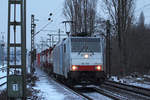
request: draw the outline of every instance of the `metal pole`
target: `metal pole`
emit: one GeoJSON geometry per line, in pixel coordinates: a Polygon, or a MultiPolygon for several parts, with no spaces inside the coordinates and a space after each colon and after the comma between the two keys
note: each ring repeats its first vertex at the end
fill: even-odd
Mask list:
{"type": "Polygon", "coordinates": [[[51,36],[51,34],[48,34],[49,38],[49,43],[50,47],[52,47],[51,43],[52,43],[51,39],[52,41],[51,36]]]}
{"type": "Polygon", "coordinates": [[[31,64],[30,71],[33,75],[34,71],[34,55],[35,57],[34,52],[34,38],[35,32],[35,28],[36,24],[35,26],[35,20],[34,15],[31,15],[31,64]]]}
{"type": "Polygon", "coordinates": [[[52,36],[52,48],[54,45],[54,36],[52,36]]]}
{"type": "Polygon", "coordinates": [[[60,41],[60,28],[58,32],[59,36],[59,43],[60,41]]]}
{"type": "Polygon", "coordinates": [[[35,50],[34,49],[34,41],[35,29],[36,26],[35,21],[34,15],[31,15],[31,51],[35,50]]]}
{"type": "MultiPolygon", "coordinates": [[[[10,61],[10,22],[11,18],[10,20],[11,10],[11,5],[10,0],[9,0],[8,5],[8,29],[7,42],[7,80],[8,82],[9,75],[10,61]]],[[[9,94],[8,96],[9,93],[9,89],[8,88],[9,86],[7,81],[7,100],[9,100],[9,94]]]]}
{"type": "Polygon", "coordinates": [[[23,76],[23,100],[26,100],[27,96],[26,91],[26,56],[27,52],[26,45],[26,0],[24,0],[23,5],[24,9],[23,7],[23,15],[24,13],[23,18],[24,16],[23,20],[23,24],[22,22],[23,29],[21,30],[23,30],[22,34],[23,32],[22,38],[23,42],[22,40],[22,56],[23,60],[22,58],[23,64],[22,62],[23,68],[23,72],[22,70],[23,74],[22,72],[23,76]]]}
{"type": "Polygon", "coordinates": [[[110,79],[111,76],[111,57],[110,59],[111,55],[111,52],[110,48],[111,50],[110,45],[110,22],[108,19],[106,23],[107,25],[107,29],[106,42],[106,60],[107,74],[108,74],[110,79]]]}

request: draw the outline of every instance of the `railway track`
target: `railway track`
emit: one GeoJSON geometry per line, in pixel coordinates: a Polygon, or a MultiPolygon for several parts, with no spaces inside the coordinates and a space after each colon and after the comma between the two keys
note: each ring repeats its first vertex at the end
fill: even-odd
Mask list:
{"type": "Polygon", "coordinates": [[[123,98],[123,96],[129,98],[127,99],[131,98],[130,99],[135,97],[136,95],[136,98],[141,98],[141,100],[143,99],[144,100],[150,100],[150,89],[143,88],[135,86],[128,85],[112,81],[106,81],[101,87],[108,90],[109,91],[113,91],[111,92],[116,91],[118,91],[118,94],[122,95],[123,98]]]}
{"type": "Polygon", "coordinates": [[[8,82],[3,82],[5,83],[0,84],[0,87],[6,84],[8,82]]]}
{"type": "MultiPolygon", "coordinates": [[[[2,67],[1,69],[0,67],[0,71],[4,72],[5,71],[8,69],[6,67],[2,67]]],[[[0,87],[6,84],[8,82],[2,82],[4,83],[0,83],[0,87]]],[[[0,77],[0,81],[5,78],[8,76],[2,76],[4,77],[0,77]]]]}
{"type": "Polygon", "coordinates": [[[128,100],[128,99],[119,95],[115,94],[111,92],[101,88],[97,88],[97,87],[83,88],[83,90],[80,89],[77,89],[77,91],[80,91],[82,93],[90,96],[91,98],[93,98],[93,100],[101,100],[101,96],[105,97],[105,98],[108,98],[113,100],[128,100]],[[89,95],[90,93],[95,93],[98,94],[97,97],[94,98],[94,95],[92,96],[92,95],[89,95]],[[99,96],[98,96],[99,95],[99,96]]]}
{"type": "Polygon", "coordinates": [[[139,87],[131,85],[124,84],[112,81],[106,81],[104,84],[108,85],[122,89],[136,93],[144,96],[150,97],[150,89],[139,87]]]}
{"type": "MultiPolygon", "coordinates": [[[[8,82],[2,82],[4,83],[0,83],[0,87],[1,87],[7,83],[8,82]]],[[[0,77],[0,80],[4,78],[6,78],[6,76],[2,77],[0,77]]]]}
{"type": "MultiPolygon", "coordinates": [[[[100,87],[95,86],[97,87],[92,87],[94,93],[95,92],[96,92],[100,94],[110,98],[114,100],[132,100],[130,99],[134,100],[138,100],[136,99],[141,100],[150,100],[150,89],[143,88],[129,85],[124,84],[116,82],[111,81],[107,81],[104,83],[104,86],[107,86],[105,87],[101,86],[103,87],[100,86],[100,87]],[[118,89],[118,94],[116,91],[115,93],[113,89],[118,89]],[[106,89],[109,87],[110,87],[110,90],[106,89]]],[[[82,93],[84,93],[83,91],[82,93]]]]}
{"type": "MultiPolygon", "coordinates": [[[[0,87],[6,84],[8,82],[2,82],[4,83],[0,83],[0,87]]],[[[4,77],[0,77],[0,81],[3,79],[7,77],[8,76],[2,76],[4,77]]]]}
{"type": "Polygon", "coordinates": [[[66,89],[69,89],[67,90],[71,91],[77,95],[80,95],[78,96],[83,97],[88,100],[96,100],[92,98],[92,96],[85,95],[89,93],[86,92],[91,92],[89,91],[95,92],[99,94],[109,98],[113,100],[129,100],[125,97],[123,97],[119,95],[113,93],[104,89],[95,87],[85,88],[86,87],[81,88],[77,88],[71,87],[67,85],[62,82],[59,81],[54,78],[52,78],[54,81],[58,83],[66,89]]]}
{"type": "Polygon", "coordinates": [[[128,100],[128,98],[122,96],[117,94],[114,94],[113,92],[105,90],[106,89],[98,88],[94,88],[95,91],[108,97],[114,100],[128,100]]]}
{"type": "MultiPolygon", "coordinates": [[[[141,100],[150,100],[150,89],[147,89],[139,87],[128,85],[120,83],[119,83],[112,81],[107,81],[99,87],[95,86],[91,87],[92,91],[93,92],[85,93],[89,91],[89,90],[83,88],[83,91],[81,91],[81,89],[75,87],[71,87],[67,85],[63,82],[55,79],[54,77],[49,77],[54,81],[56,82],[54,83],[58,83],[62,87],[68,90],[72,93],[80,97],[84,100],[95,100],[93,96],[87,94],[95,94],[93,93],[99,94],[108,98],[115,100],[138,100],[136,99],[135,98],[136,95],[138,99],[139,97],[140,99],[141,100]],[[119,92],[114,92],[114,90],[116,90],[119,92]]],[[[98,98],[97,100],[99,100],[98,98]]]]}
{"type": "MultiPolygon", "coordinates": [[[[54,84],[57,84],[62,87],[74,94],[82,98],[80,99],[83,100],[100,100],[98,99],[94,99],[94,97],[93,96],[89,96],[86,92],[89,92],[90,94],[89,90],[83,89],[85,88],[81,89],[84,91],[80,91],[78,88],[69,86],[70,85],[65,84],[65,82],[58,80],[52,76],[49,76],[48,74],[46,75],[50,78],[48,79],[54,81],[54,84]]],[[[113,100],[118,100],[116,96],[115,98],[112,94],[110,94],[107,92],[108,93],[104,92],[100,91],[102,92],[99,91],[101,90],[95,89],[95,87],[90,88],[92,89],[93,93],[95,92],[100,95],[104,97],[104,98],[115,99],[113,100]]]]}

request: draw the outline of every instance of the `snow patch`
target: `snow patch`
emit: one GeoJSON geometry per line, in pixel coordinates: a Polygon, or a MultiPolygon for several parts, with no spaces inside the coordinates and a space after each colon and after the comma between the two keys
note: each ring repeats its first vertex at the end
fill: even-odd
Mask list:
{"type": "Polygon", "coordinates": [[[150,75],[144,75],[145,78],[150,78],[150,75]]]}
{"type": "Polygon", "coordinates": [[[43,96],[45,99],[46,100],[63,100],[64,96],[64,95],[61,94],[56,91],[53,86],[50,85],[48,81],[47,81],[43,78],[44,79],[41,78],[39,82],[38,81],[36,87],[33,87],[36,89],[41,91],[39,94],[39,96],[43,96]]]}
{"type": "MultiPolygon", "coordinates": [[[[7,75],[7,71],[6,73],[7,69],[6,71],[6,65],[2,66],[0,66],[0,77],[3,77],[7,75]]],[[[7,78],[4,78],[0,79],[0,84],[1,84],[7,81],[7,78]]],[[[4,91],[2,90],[6,89],[6,84],[0,87],[0,91],[4,91]]]]}
{"type": "Polygon", "coordinates": [[[116,82],[119,82],[124,84],[138,86],[139,87],[146,88],[150,89],[150,75],[143,75],[143,77],[136,77],[128,76],[121,78],[120,78],[116,76],[113,76],[109,79],[116,82]],[[144,78],[149,78],[149,82],[144,80],[146,79],[144,78]]]}
{"type": "Polygon", "coordinates": [[[38,73],[37,71],[36,75],[39,79],[40,80],[36,82],[36,87],[35,85],[34,89],[39,90],[41,91],[38,93],[38,96],[41,96],[45,98],[42,100],[63,100],[65,96],[62,94],[58,93],[55,89],[51,84],[48,79],[49,78],[45,75],[46,74],[38,70],[38,73]]]}

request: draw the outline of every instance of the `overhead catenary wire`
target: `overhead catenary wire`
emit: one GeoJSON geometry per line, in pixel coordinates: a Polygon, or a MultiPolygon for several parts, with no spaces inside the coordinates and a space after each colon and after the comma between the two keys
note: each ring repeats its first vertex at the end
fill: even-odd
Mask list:
{"type": "Polygon", "coordinates": [[[45,29],[51,22],[49,22],[44,26],[39,30],[39,31],[34,34],[34,37],[36,35],[45,29]]]}

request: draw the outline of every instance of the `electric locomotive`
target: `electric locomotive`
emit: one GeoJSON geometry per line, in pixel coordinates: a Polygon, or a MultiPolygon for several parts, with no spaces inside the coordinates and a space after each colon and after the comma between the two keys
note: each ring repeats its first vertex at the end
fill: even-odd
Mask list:
{"type": "Polygon", "coordinates": [[[62,78],[69,82],[71,83],[69,84],[88,84],[86,85],[93,84],[99,84],[103,82],[106,78],[106,69],[103,65],[103,56],[101,39],[97,37],[68,37],[68,38],[63,40],[63,41],[56,45],[52,52],[53,66],[53,71],[54,75],[60,78],[62,78]]]}

